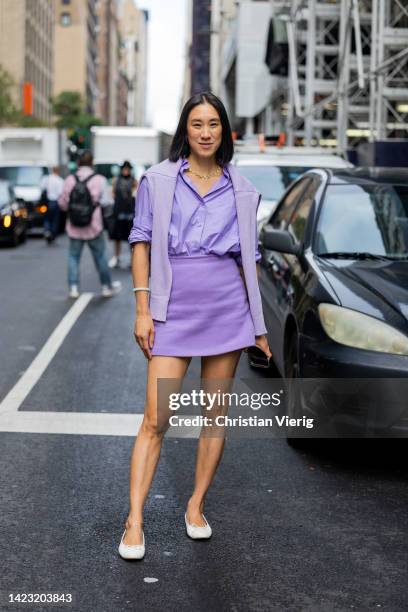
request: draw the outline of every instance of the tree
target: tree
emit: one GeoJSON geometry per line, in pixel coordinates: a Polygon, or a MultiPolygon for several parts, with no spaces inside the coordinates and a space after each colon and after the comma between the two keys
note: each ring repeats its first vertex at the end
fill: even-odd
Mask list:
{"type": "Polygon", "coordinates": [[[89,149],[91,145],[90,136],[90,128],[94,125],[101,125],[101,120],[85,111],[83,99],[80,93],[76,91],[64,91],[54,98],[51,98],[51,102],[53,113],[57,118],[55,125],[59,128],[67,129],[68,135],[74,148],[70,151],[71,158],[75,158],[85,149],[89,149]]]}
{"type": "Polygon", "coordinates": [[[84,104],[81,94],[76,91],[64,91],[54,98],[51,98],[51,102],[53,113],[57,118],[56,122],[56,126],[60,128],[69,128],[74,129],[78,128],[83,129],[88,129],[93,125],[100,125],[101,121],[99,118],[90,114],[85,111],[84,104]]]}
{"type": "Polygon", "coordinates": [[[0,65],[0,125],[11,123],[15,120],[17,111],[12,98],[12,90],[15,85],[14,81],[11,75],[0,65]]]}
{"type": "Polygon", "coordinates": [[[49,122],[30,115],[25,115],[21,110],[17,110],[13,120],[13,124],[17,125],[20,127],[51,127],[49,122]]]}

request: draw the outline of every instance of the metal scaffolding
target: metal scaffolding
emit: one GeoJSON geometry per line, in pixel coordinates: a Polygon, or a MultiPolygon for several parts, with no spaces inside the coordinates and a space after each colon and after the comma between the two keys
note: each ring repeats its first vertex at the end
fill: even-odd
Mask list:
{"type": "Polygon", "coordinates": [[[280,103],[289,145],[301,138],[306,145],[320,144],[335,145],[341,154],[363,138],[376,140],[401,136],[407,137],[408,93],[408,7],[398,0],[271,0],[271,14],[286,21],[289,55],[289,78],[279,78],[277,87],[273,94],[272,105],[280,103]]]}

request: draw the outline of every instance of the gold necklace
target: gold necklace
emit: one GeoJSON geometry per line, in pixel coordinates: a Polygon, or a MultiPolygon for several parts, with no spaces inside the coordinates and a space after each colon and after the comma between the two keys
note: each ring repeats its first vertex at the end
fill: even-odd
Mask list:
{"type": "Polygon", "coordinates": [[[187,168],[186,172],[187,171],[201,179],[206,180],[210,179],[212,177],[216,176],[220,176],[222,172],[222,170],[219,166],[215,171],[208,174],[200,174],[190,168],[187,168]]]}

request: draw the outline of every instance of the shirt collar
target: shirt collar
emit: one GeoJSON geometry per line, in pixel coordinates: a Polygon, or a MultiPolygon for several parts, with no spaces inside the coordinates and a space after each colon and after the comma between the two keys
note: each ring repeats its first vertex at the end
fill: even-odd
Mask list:
{"type": "MultiPolygon", "coordinates": [[[[190,168],[190,164],[187,158],[184,158],[180,167],[180,173],[184,172],[187,168],[190,168]]],[[[227,165],[224,165],[223,168],[223,173],[226,178],[229,179],[230,177],[227,167],[227,165]]]]}

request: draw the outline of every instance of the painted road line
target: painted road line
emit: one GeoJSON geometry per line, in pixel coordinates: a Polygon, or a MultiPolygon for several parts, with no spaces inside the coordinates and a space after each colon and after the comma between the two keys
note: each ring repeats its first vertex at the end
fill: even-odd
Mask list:
{"type": "Polygon", "coordinates": [[[136,436],[143,418],[142,414],[89,413],[82,412],[19,411],[11,413],[0,414],[0,431],[29,433],[92,435],[136,436]]]}
{"type": "MultiPolygon", "coordinates": [[[[39,434],[56,434],[118,436],[136,436],[143,420],[143,413],[131,414],[71,412],[18,411],[0,414],[0,432],[5,432],[39,434]]],[[[168,437],[187,438],[198,438],[201,428],[191,427],[173,427],[168,432],[168,437]]]]}
{"type": "Polygon", "coordinates": [[[0,404],[0,414],[4,412],[16,412],[22,404],[42,375],[60,347],[73,326],[92,298],[94,293],[83,293],[76,301],[65,315],[28,368],[0,404]]]}

